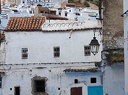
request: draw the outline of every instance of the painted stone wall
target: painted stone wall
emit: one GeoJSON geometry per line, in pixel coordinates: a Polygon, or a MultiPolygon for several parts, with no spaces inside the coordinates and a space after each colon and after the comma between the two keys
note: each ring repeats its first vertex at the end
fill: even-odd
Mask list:
{"type": "MultiPolygon", "coordinates": [[[[101,60],[102,59],[98,56],[101,56],[101,52],[99,52],[94,56],[92,53],[91,56],[84,56],[84,46],[88,46],[90,43],[94,35],[93,30],[88,30],[90,31],[77,31],[69,32],[71,31],[63,32],[6,32],[6,42],[7,40],[6,49],[6,64],[20,64],[25,63],[23,64],[32,63],[51,63],[70,62],[100,62],[101,60]],[[53,51],[53,47],[55,47],[58,46],[60,47],[60,57],[58,58],[54,58],[53,51]],[[21,49],[24,48],[28,48],[28,59],[22,59],[21,54],[22,56],[21,49]]],[[[101,39],[101,36],[99,32],[96,32],[96,36],[100,43],[101,39]]],[[[101,51],[102,47],[101,42],[99,51],[101,51]]]]}
{"type": "Polygon", "coordinates": [[[103,79],[104,93],[107,95],[125,95],[124,92],[124,64],[120,63],[116,63],[110,66],[106,66],[105,68],[105,72],[103,72],[103,79]]]}
{"type": "Polygon", "coordinates": [[[2,95],[14,95],[14,88],[18,86],[19,88],[20,86],[20,94],[23,95],[34,95],[32,89],[33,91],[33,86],[32,82],[33,78],[38,77],[47,79],[46,80],[46,85],[45,90],[46,88],[46,93],[50,95],[70,95],[70,89],[73,87],[82,87],[83,90],[82,91],[83,94],[81,95],[88,95],[87,92],[87,87],[90,86],[100,86],[101,84],[101,72],[97,71],[98,72],[65,72],[63,71],[67,68],[76,67],[82,68],[81,67],[86,69],[91,64],[86,64],[80,63],[76,64],[72,64],[68,63],[70,64],[40,64],[30,65],[32,64],[24,65],[7,65],[5,66],[4,64],[4,67],[7,71],[5,75],[3,77],[2,88],[0,88],[1,94],[2,95]],[[90,78],[97,78],[96,81],[96,83],[92,83],[90,82],[90,78]],[[77,79],[78,81],[78,83],[75,83],[74,80],[77,79]]]}

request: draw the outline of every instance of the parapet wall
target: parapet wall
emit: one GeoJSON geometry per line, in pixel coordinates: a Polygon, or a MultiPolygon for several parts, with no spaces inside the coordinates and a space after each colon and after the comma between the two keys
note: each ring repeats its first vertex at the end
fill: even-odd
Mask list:
{"type": "Polygon", "coordinates": [[[101,24],[99,20],[87,20],[82,22],[76,21],[69,21],[71,20],[67,21],[68,20],[61,22],[63,21],[57,20],[51,21],[51,19],[48,23],[48,21],[43,24],[42,26],[42,30],[45,31],[53,31],[66,30],[64,31],[69,30],[79,30],[86,29],[84,30],[93,29],[101,29],[102,28],[101,24]]]}

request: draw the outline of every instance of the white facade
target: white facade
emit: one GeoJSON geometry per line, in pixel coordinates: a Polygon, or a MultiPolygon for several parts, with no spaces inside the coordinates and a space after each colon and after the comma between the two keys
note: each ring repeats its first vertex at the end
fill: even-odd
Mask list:
{"type": "MultiPolygon", "coordinates": [[[[88,95],[88,87],[91,86],[102,86],[102,82],[101,81],[102,75],[100,69],[99,69],[95,72],[87,72],[85,71],[75,72],[68,71],[70,72],[66,72],[63,70],[70,69],[84,69],[84,70],[97,67],[95,66],[96,62],[101,62],[101,52],[102,48],[101,39],[102,39],[99,31],[100,27],[100,25],[93,24],[88,24],[88,28],[84,27],[80,29],[79,29],[77,25],[78,30],[74,30],[77,28],[76,27],[75,25],[71,32],[71,30],[66,30],[66,31],[60,27],[60,30],[55,31],[56,28],[52,27],[50,31],[44,27],[42,26],[43,31],[25,31],[5,32],[5,37],[6,41],[5,48],[6,55],[5,62],[4,64],[1,64],[0,69],[6,72],[1,74],[2,78],[2,88],[0,88],[0,95],[14,95],[16,89],[14,88],[19,87],[20,89],[20,95],[35,95],[33,91],[34,87],[33,80],[35,78],[42,78],[46,80],[45,92],[50,95],[70,95],[71,91],[71,88],[76,87],[82,87],[82,95],[88,95]],[[89,56],[85,56],[84,53],[84,46],[88,46],[94,35],[93,27],[95,29],[97,26],[97,29],[95,33],[97,39],[100,43],[100,47],[99,51],[95,56],[92,54],[89,56]],[[54,57],[53,53],[53,48],[57,46],[61,47],[60,48],[60,57],[56,58],[54,57]],[[28,58],[26,59],[22,59],[22,48],[28,48],[28,58]],[[91,83],[91,78],[96,78],[96,82],[95,83],[91,83]],[[78,80],[77,84],[74,80],[78,80]]],[[[47,95],[45,94],[36,94],[39,95],[47,95]]]]}
{"type": "MultiPolygon", "coordinates": [[[[23,95],[33,95],[32,92],[32,81],[33,77],[37,77],[38,76],[47,78],[46,85],[46,92],[50,95],[59,95],[61,92],[61,95],[70,95],[70,89],[73,87],[82,87],[82,92],[84,95],[88,95],[87,87],[90,86],[97,86],[101,85],[101,72],[92,73],[82,72],[78,72],[66,74],[63,70],[66,68],[72,67],[72,64],[64,65],[66,66],[60,64],[56,65],[58,64],[51,65],[53,64],[39,64],[33,65],[27,64],[29,65],[12,65],[4,66],[7,71],[5,75],[1,77],[3,77],[2,88],[0,89],[1,91],[1,95],[14,95],[14,88],[17,86],[21,87],[20,88],[20,94],[23,95]],[[97,82],[95,83],[90,83],[90,79],[92,78],[97,78],[97,82]],[[76,79],[78,79],[79,83],[74,83],[75,78],[76,79]],[[38,69],[39,66],[42,69],[38,69]],[[57,89],[60,88],[60,90],[57,89]]],[[[80,65],[87,67],[85,64],[78,64],[80,65]]],[[[74,67],[77,66],[79,65],[74,65],[74,67]]]]}
{"type": "Polygon", "coordinates": [[[128,37],[128,12],[126,12],[128,9],[128,5],[127,7],[128,1],[128,0],[124,0],[124,14],[125,12],[124,17],[124,56],[125,70],[125,95],[128,95],[128,49],[127,51],[128,47],[128,39],[127,41],[128,37]]]}
{"type": "MultiPolygon", "coordinates": [[[[50,63],[71,62],[88,62],[101,61],[101,58],[98,56],[101,56],[101,53],[99,52],[95,57],[92,53],[91,56],[84,56],[84,46],[88,46],[93,37],[93,30],[90,31],[73,31],[72,33],[68,32],[60,32],[62,33],[56,32],[50,32],[52,33],[46,32],[6,32],[6,39],[7,43],[6,48],[6,64],[11,64],[30,63],[50,63]],[[23,48],[28,48],[28,59],[25,60],[21,58],[21,49],[23,48]],[[53,53],[53,47],[55,47],[58,46],[60,47],[60,58],[54,58],[53,53]],[[78,40],[79,39],[81,40],[78,40]],[[80,56],[82,57],[79,57],[80,56]]],[[[98,39],[100,39],[99,32],[96,33],[97,40],[98,39]]],[[[101,51],[101,47],[100,49],[99,51],[101,51]]]]}
{"type": "Polygon", "coordinates": [[[76,17],[78,21],[89,20],[91,19],[92,21],[92,19],[95,20],[96,20],[97,17],[98,19],[98,15],[99,13],[98,12],[99,10],[88,8],[81,8],[69,7],[64,8],[66,9],[59,10],[57,11],[57,15],[59,15],[63,17],[65,17],[69,19],[76,20],[76,17]],[[68,13],[67,14],[67,15],[64,14],[68,13]]]}
{"type": "MultiPolygon", "coordinates": [[[[5,33],[6,37],[6,43],[7,41],[6,48],[6,64],[12,64],[31,63],[52,63],[69,62],[100,62],[101,60],[101,55],[102,45],[100,45],[99,52],[94,56],[92,53],[91,56],[84,56],[84,46],[88,46],[90,43],[94,35],[94,31],[92,30],[80,30],[76,31],[72,30],[72,32],[70,31],[61,31],[57,30],[57,32],[54,32],[54,30],[55,29],[59,29],[55,26],[57,28],[52,27],[52,28],[48,27],[47,28],[43,27],[45,30],[46,28],[50,30],[47,31],[52,31],[51,28],[53,31],[53,32],[43,32],[44,30],[42,32],[38,31],[32,32],[17,32],[7,32],[5,33]],[[60,48],[60,58],[54,58],[53,53],[53,48],[57,46],[61,47],[60,48]],[[23,48],[28,48],[28,59],[22,59],[21,56],[21,49],[23,48]]],[[[96,34],[96,37],[100,43],[102,35],[101,37],[99,30],[97,30],[95,34],[96,34]]],[[[90,23],[90,28],[96,27],[96,25],[95,23],[92,27],[90,23]]],[[[88,23],[88,28],[89,26],[89,21],[85,23],[88,23]]],[[[81,24],[80,28],[82,26],[81,24]]],[[[100,25],[99,26],[100,28],[100,25]]],[[[60,28],[61,30],[61,27],[60,28]]]]}

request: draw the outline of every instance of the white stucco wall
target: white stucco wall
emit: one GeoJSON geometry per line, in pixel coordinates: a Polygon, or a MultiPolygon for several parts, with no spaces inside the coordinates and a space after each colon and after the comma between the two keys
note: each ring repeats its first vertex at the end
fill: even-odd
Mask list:
{"type": "Polygon", "coordinates": [[[110,66],[106,66],[105,69],[104,73],[103,74],[103,81],[104,93],[108,95],[124,95],[124,64],[122,63],[116,63],[110,66]]]}
{"type": "MultiPolygon", "coordinates": [[[[125,65],[125,95],[128,95],[128,39],[127,41],[128,37],[128,12],[125,14],[124,15],[124,59],[125,63],[124,61],[125,65]]],[[[124,0],[124,13],[125,13],[128,9],[127,3],[128,5],[128,0],[124,0]]]]}
{"type": "MultiPolygon", "coordinates": [[[[0,89],[0,93],[2,93],[2,95],[14,95],[14,87],[19,86],[20,86],[20,91],[21,95],[32,95],[32,78],[36,76],[45,77],[47,78],[46,85],[46,92],[50,95],[70,95],[70,91],[71,87],[83,87],[83,95],[87,95],[87,86],[97,86],[102,85],[101,82],[101,74],[100,70],[97,72],[81,72],[67,73],[63,72],[63,70],[68,69],[86,69],[95,67],[95,62],[100,62],[101,60],[101,54],[102,46],[101,41],[102,37],[97,29],[95,35],[98,40],[100,44],[100,48],[98,53],[94,56],[92,53],[91,56],[84,56],[84,46],[89,45],[94,35],[94,31],[92,30],[86,30],[85,27],[81,30],[75,30],[76,27],[73,28],[72,31],[66,30],[67,31],[59,29],[61,30],[54,31],[55,28],[53,26],[53,31],[44,32],[42,31],[21,31],[9,32],[5,32],[5,36],[6,42],[5,46],[6,56],[6,60],[5,64],[1,65],[0,68],[6,70],[2,77],[3,79],[2,84],[2,88],[0,89]],[[53,53],[53,47],[54,47],[59,45],[60,49],[60,57],[58,58],[54,58],[53,53]],[[28,59],[22,59],[21,56],[21,49],[23,48],[28,48],[28,59]],[[93,77],[97,78],[97,82],[92,84],[91,82],[90,84],[90,78],[91,78],[93,77]],[[79,83],[75,84],[73,79],[78,79],[79,83]],[[36,68],[40,66],[40,69],[36,68]],[[57,89],[60,88],[60,90],[57,89]]],[[[94,23],[94,26],[90,24],[87,25],[87,27],[92,28],[96,27],[98,23],[94,23]]]]}
{"type": "MultiPolygon", "coordinates": [[[[97,86],[101,85],[101,72],[91,72],[93,73],[87,72],[82,72],[66,73],[62,71],[69,67],[69,63],[68,65],[60,64],[57,65],[53,64],[45,65],[47,64],[37,64],[33,65],[29,64],[30,65],[10,65],[4,66],[7,70],[5,75],[3,77],[3,82],[1,90],[0,88],[2,94],[0,95],[14,95],[14,87],[19,86],[20,86],[20,94],[23,95],[32,95],[31,90],[32,92],[32,78],[36,76],[45,77],[47,78],[46,85],[46,92],[50,95],[60,95],[61,92],[61,95],[70,95],[70,89],[73,87],[82,87],[82,91],[83,95],[88,95],[87,92],[87,86],[97,86]],[[93,78],[97,78],[97,82],[95,83],[90,83],[90,78],[93,78]],[[74,83],[75,78],[76,79],[78,79],[79,83],[74,83]],[[35,67],[43,67],[43,69],[38,69],[35,67]],[[12,90],[9,89],[12,88],[12,90]],[[57,89],[60,88],[60,90],[57,89]]],[[[80,65],[81,65],[80,68],[83,67],[87,67],[89,66],[85,65],[79,64],[80,65]]],[[[78,64],[77,65],[74,65],[70,64],[71,67],[76,67],[78,64]]]]}
{"type": "Polygon", "coordinates": [[[0,45],[0,64],[4,64],[5,62],[5,57],[6,53],[5,48],[5,42],[2,42],[0,45]]]}
{"type": "Polygon", "coordinates": [[[101,36],[99,32],[96,32],[96,37],[98,40],[100,44],[100,48],[98,53],[94,56],[92,53],[91,56],[84,56],[84,46],[89,44],[92,39],[94,35],[93,30],[85,30],[83,31],[73,31],[71,34],[69,31],[59,32],[61,31],[55,32],[37,32],[39,31],[33,32],[7,32],[5,33],[6,37],[6,64],[12,64],[31,63],[51,63],[70,62],[92,62],[101,61],[101,52],[100,52],[102,49],[101,40],[101,36]],[[60,48],[60,57],[58,58],[54,58],[53,53],[53,47],[56,47],[54,46],[59,46],[60,48]],[[28,59],[22,59],[21,56],[21,49],[23,48],[28,48],[28,59]]]}

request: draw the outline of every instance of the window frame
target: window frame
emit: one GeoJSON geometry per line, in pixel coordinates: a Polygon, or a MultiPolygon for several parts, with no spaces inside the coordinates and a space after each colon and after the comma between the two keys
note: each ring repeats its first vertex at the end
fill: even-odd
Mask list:
{"type": "Polygon", "coordinates": [[[91,56],[91,47],[86,45],[85,47],[84,45],[84,56],[91,56]]]}
{"type": "Polygon", "coordinates": [[[28,59],[28,48],[22,48],[22,51],[21,49],[22,57],[21,55],[22,59],[28,59]],[[25,56],[26,56],[26,57],[25,58],[25,56]]]}
{"type": "Polygon", "coordinates": [[[97,78],[95,77],[91,77],[90,79],[90,83],[94,84],[97,83],[97,78]],[[95,80],[94,81],[94,79],[95,79],[95,80]]]}
{"type": "Polygon", "coordinates": [[[43,95],[47,95],[47,91],[46,86],[47,88],[47,83],[46,83],[48,79],[49,78],[45,77],[36,76],[31,79],[32,95],[38,95],[39,94],[43,95]],[[37,84],[35,82],[37,81],[44,81],[44,86],[43,86],[45,90],[45,93],[44,91],[40,92],[38,92],[35,85],[37,84]],[[37,92],[36,93],[36,91],[37,91],[37,92]]]}
{"type": "Polygon", "coordinates": [[[53,48],[53,52],[54,58],[56,58],[60,57],[60,47],[58,46],[54,47],[53,48]]]}
{"type": "Polygon", "coordinates": [[[35,93],[45,93],[46,91],[45,87],[46,87],[45,81],[46,83],[45,79],[41,79],[39,80],[34,80],[35,88],[35,93]],[[37,84],[37,82],[38,82],[38,83],[37,84]],[[40,83],[39,84],[39,82],[40,82],[40,83]],[[42,82],[44,83],[41,83],[42,82]]]}

